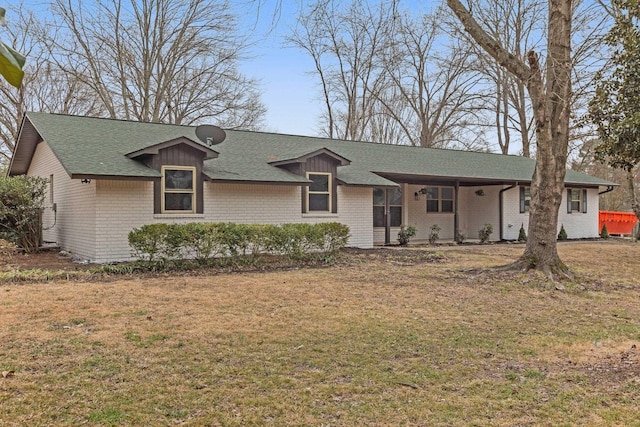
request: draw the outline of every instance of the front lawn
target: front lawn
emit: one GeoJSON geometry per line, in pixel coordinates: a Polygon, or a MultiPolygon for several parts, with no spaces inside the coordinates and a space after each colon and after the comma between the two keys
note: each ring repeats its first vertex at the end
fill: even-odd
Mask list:
{"type": "Polygon", "coordinates": [[[47,425],[224,425],[235,426],[258,425],[429,425],[637,425],[640,396],[640,280],[637,273],[640,245],[616,241],[561,244],[560,253],[579,278],[558,288],[543,277],[482,270],[514,260],[523,251],[523,245],[497,245],[434,249],[416,248],[353,252],[335,267],[212,275],[164,274],[84,283],[80,280],[0,285],[0,426],[47,425]]]}

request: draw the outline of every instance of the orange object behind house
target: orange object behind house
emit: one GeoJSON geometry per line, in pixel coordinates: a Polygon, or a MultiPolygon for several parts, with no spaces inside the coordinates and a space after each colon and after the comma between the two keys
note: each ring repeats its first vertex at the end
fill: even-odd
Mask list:
{"type": "Polygon", "coordinates": [[[599,211],[599,230],[601,231],[603,227],[606,223],[608,234],[618,234],[623,235],[628,234],[632,234],[633,228],[637,221],[636,215],[632,212],[599,211]]]}

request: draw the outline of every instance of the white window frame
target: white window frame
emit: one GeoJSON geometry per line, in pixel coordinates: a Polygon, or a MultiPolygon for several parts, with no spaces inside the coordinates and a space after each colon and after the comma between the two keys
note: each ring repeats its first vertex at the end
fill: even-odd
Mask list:
{"type": "Polygon", "coordinates": [[[166,214],[196,214],[196,209],[197,195],[196,190],[197,184],[196,167],[190,166],[163,165],[161,168],[161,213],[166,214]],[[165,170],[183,170],[192,172],[192,189],[169,189],[165,188],[165,170]],[[192,199],[191,210],[169,210],[165,209],[165,194],[192,194],[192,199]]]}
{"type": "Polygon", "coordinates": [[[585,214],[588,212],[587,200],[588,198],[588,190],[585,188],[567,188],[566,196],[567,198],[567,213],[570,214],[580,213],[585,214]],[[573,206],[574,202],[578,203],[577,209],[574,209],[573,206]],[[574,200],[573,195],[577,193],[578,198],[574,200]]]}
{"type": "Polygon", "coordinates": [[[304,210],[308,213],[326,212],[331,213],[332,211],[332,198],[333,182],[332,173],[328,172],[306,172],[306,178],[311,180],[310,175],[323,175],[328,177],[327,182],[328,187],[328,191],[311,191],[311,185],[307,189],[307,194],[305,200],[306,205],[304,210]],[[310,210],[310,195],[328,195],[328,210],[310,210]]]}
{"type": "Polygon", "coordinates": [[[577,189],[573,188],[575,189],[571,189],[571,201],[570,199],[571,207],[571,211],[574,212],[581,213],[583,205],[582,194],[583,193],[582,189],[577,189]],[[574,200],[574,194],[577,194],[577,200],[574,200]],[[574,207],[574,203],[577,203],[577,209],[575,208],[574,207]]]}

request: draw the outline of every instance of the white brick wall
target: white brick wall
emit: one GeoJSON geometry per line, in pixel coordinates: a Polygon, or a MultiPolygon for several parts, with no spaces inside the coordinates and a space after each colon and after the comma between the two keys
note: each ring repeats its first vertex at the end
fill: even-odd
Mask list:
{"type": "MultiPolygon", "coordinates": [[[[384,242],[384,229],[373,229],[372,188],[338,186],[338,214],[301,214],[301,187],[272,185],[217,183],[206,182],[204,186],[204,215],[153,215],[153,183],[148,181],[122,181],[94,180],[89,184],[83,184],[78,180],[71,180],[46,143],[41,142],[36,149],[28,174],[47,178],[54,173],[54,201],[57,205],[57,218],[55,225],[52,209],[46,209],[43,220],[45,241],[55,242],[78,257],[95,262],[130,260],[131,252],[127,239],[129,231],[145,224],[160,222],[187,222],[198,221],[251,223],[342,222],[352,230],[348,245],[367,248],[384,242]]],[[[461,188],[459,196],[460,230],[468,238],[477,239],[477,232],[486,222],[494,225],[493,241],[499,239],[498,195],[501,187],[486,186],[461,188]],[[485,196],[479,196],[474,193],[482,187],[485,196]]],[[[414,241],[427,241],[431,225],[438,224],[441,228],[440,239],[454,240],[454,217],[451,213],[427,214],[425,196],[416,201],[413,194],[424,186],[404,185],[404,223],[418,228],[414,241]]],[[[588,213],[566,213],[566,191],[560,208],[559,227],[563,224],[570,238],[598,237],[598,190],[588,189],[588,213]]],[[[504,239],[517,239],[521,223],[527,229],[529,214],[519,214],[519,188],[504,192],[504,239]]],[[[391,236],[392,242],[396,240],[398,229],[394,228],[391,236]]],[[[47,194],[47,206],[52,205],[47,194]]]]}
{"type": "MultiPolygon", "coordinates": [[[[493,231],[490,240],[496,241],[500,239],[500,233],[499,192],[507,186],[478,186],[476,187],[461,187],[459,193],[459,222],[460,232],[468,239],[478,239],[478,232],[486,223],[493,224],[493,231]],[[482,188],[484,195],[480,196],[475,193],[482,188]]],[[[433,223],[439,225],[442,229],[439,234],[441,240],[454,240],[454,215],[450,213],[426,213],[426,198],[423,194],[416,202],[413,194],[425,186],[421,185],[409,185],[404,187],[405,193],[405,223],[417,227],[417,233],[413,242],[422,242],[427,240],[433,223]]],[[[563,223],[569,238],[580,238],[597,237],[599,233],[598,227],[598,204],[599,198],[597,189],[589,189],[587,202],[588,210],[586,214],[575,212],[568,214],[566,208],[566,191],[563,191],[563,199],[559,213],[559,229],[563,223]]],[[[519,187],[504,192],[503,219],[503,238],[507,240],[516,240],[522,223],[527,230],[529,213],[521,214],[519,210],[519,187]]],[[[384,244],[384,229],[375,228],[374,239],[375,244],[384,244]]],[[[393,227],[391,237],[393,243],[396,238],[398,229],[393,227]]]]}
{"type": "Polygon", "coordinates": [[[47,179],[53,174],[53,201],[57,206],[57,218],[54,226],[54,214],[51,208],[51,202],[48,191],[43,222],[43,228],[50,228],[43,231],[43,240],[50,242],[56,242],[64,249],[81,258],[91,259],[95,258],[95,198],[96,184],[94,180],[89,184],[83,184],[78,180],[71,179],[55,156],[46,142],[41,142],[37,145],[27,176],[40,176],[47,179]]]}
{"type": "Polygon", "coordinates": [[[130,258],[131,250],[128,244],[128,234],[132,229],[155,222],[153,212],[153,182],[145,181],[97,180],[96,247],[96,255],[92,262],[102,262],[126,260],[130,258]]]}
{"type": "MultiPolygon", "coordinates": [[[[599,200],[598,189],[587,189],[587,204],[588,212],[584,213],[574,212],[570,214],[567,213],[567,191],[563,189],[563,198],[559,209],[558,224],[558,232],[563,224],[570,239],[581,238],[591,238],[599,236],[598,223],[599,200]]],[[[504,238],[507,240],[516,240],[518,236],[520,227],[523,223],[526,232],[528,228],[529,213],[519,213],[519,187],[514,188],[504,192],[504,238]]]]}
{"type": "Polygon", "coordinates": [[[528,225],[529,213],[520,213],[520,188],[517,186],[512,189],[508,190],[503,193],[503,238],[506,240],[517,240],[519,233],[520,227],[523,223],[526,232],[528,229],[528,225]]]}
{"type": "MultiPolygon", "coordinates": [[[[478,230],[488,223],[493,224],[494,230],[490,240],[499,240],[498,226],[499,222],[498,195],[500,187],[488,186],[480,186],[476,187],[460,187],[458,196],[459,226],[460,232],[468,239],[478,239],[478,230]],[[485,196],[479,196],[474,193],[482,188],[485,196]]],[[[407,190],[408,224],[416,226],[417,232],[414,241],[427,241],[432,225],[436,224],[442,228],[439,234],[440,240],[454,240],[454,213],[426,213],[426,196],[422,194],[416,202],[414,194],[426,186],[422,185],[410,185],[407,190]]]]}
{"type": "MultiPolygon", "coordinates": [[[[416,227],[417,231],[416,235],[413,240],[414,242],[427,241],[429,236],[432,225],[436,224],[442,228],[438,235],[442,239],[449,239],[453,240],[454,236],[454,213],[426,213],[426,195],[420,195],[419,200],[415,200],[414,193],[425,187],[422,185],[408,185],[406,191],[407,197],[405,198],[406,202],[408,218],[407,225],[411,225],[416,227]]],[[[392,235],[392,240],[396,236],[392,235]]]]}
{"type": "Polygon", "coordinates": [[[372,192],[371,188],[348,187],[338,186],[338,214],[301,214],[301,187],[274,185],[216,183],[206,182],[204,188],[204,213],[200,215],[153,215],[153,186],[152,182],[132,181],[114,181],[98,180],[97,185],[97,248],[95,262],[130,260],[131,252],[127,239],[128,232],[145,224],[161,222],[178,223],[201,221],[213,222],[268,223],[276,224],[293,223],[341,222],[349,226],[351,233],[349,246],[368,247],[373,246],[372,221],[372,192]]]}
{"type": "Polygon", "coordinates": [[[503,187],[493,186],[478,186],[476,187],[461,187],[459,192],[460,212],[460,233],[464,235],[466,239],[479,239],[478,232],[487,224],[493,225],[493,232],[490,237],[491,241],[499,240],[499,190],[503,187]],[[482,196],[476,194],[480,189],[484,193],[482,196]]]}

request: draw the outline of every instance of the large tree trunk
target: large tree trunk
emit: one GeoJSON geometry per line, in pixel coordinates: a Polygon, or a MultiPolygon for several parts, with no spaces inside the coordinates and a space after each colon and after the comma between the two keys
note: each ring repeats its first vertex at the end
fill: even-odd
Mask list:
{"type": "Polygon", "coordinates": [[[531,99],[534,115],[536,138],[536,167],[532,178],[529,229],[526,249],[521,257],[514,265],[519,268],[541,270],[551,276],[566,276],[570,273],[558,256],[556,243],[557,237],[558,214],[563,194],[568,145],[571,89],[571,21],[572,15],[571,0],[549,0],[549,30],[547,43],[546,76],[544,76],[538,60],[538,55],[532,51],[527,53],[527,64],[520,58],[504,49],[500,43],[488,35],[478,24],[459,0],[446,0],[449,6],[459,18],[466,30],[480,46],[510,72],[525,83],[531,99]]]}
{"type": "MultiPolygon", "coordinates": [[[[632,210],[640,222],[640,203],[636,197],[635,180],[635,174],[633,169],[628,169],[626,175],[626,180],[630,197],[631,205],[632,210]]],[[[634,236],[635,239],[640,239],[640,231],[638,231],[638,235],[634,236]]]]}

